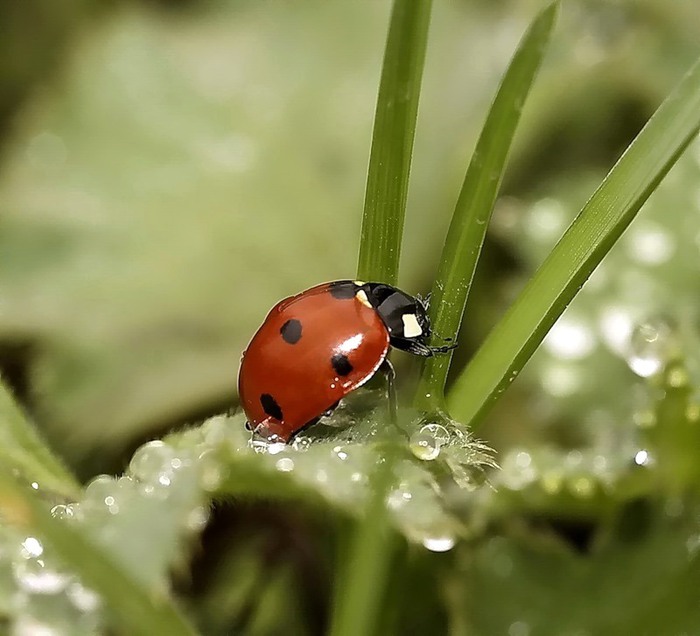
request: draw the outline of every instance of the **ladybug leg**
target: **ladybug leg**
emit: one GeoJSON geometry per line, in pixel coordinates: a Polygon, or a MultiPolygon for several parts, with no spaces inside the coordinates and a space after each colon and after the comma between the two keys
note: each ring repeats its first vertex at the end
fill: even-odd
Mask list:
{"type": "Polygon", "coordinates": [[[423,357],[434,357],[432,356],[445,353],[457,347],[457,343],[452,343],[436,347],[430,346],[418,340],[403,339],[397,338],[392,338],[391,343],[395,348],[400,349],[409,353],[423,357]]]}
{"type": "Polygon", "coordinates": [[[322,417],[327,417],[331,416],[340,403],[339,399],[337,402],[323,412],[322,417]]]}
{"type": "Polygon", "coordinates": [[[379,368],[379,370],[384,376],[386,380],[389,408],[389,419],[393,425],[398,426],[398,417],[397,419],[398,405],[395,384],[395,378],[396,376],[394,368],[388,358],[385,358],[379,368]]]}

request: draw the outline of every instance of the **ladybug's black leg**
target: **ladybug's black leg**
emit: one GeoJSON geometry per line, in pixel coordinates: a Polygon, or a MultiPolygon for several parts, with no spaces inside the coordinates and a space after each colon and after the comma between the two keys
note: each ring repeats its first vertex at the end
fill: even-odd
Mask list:
{"type": "Polygon", "coordinates": [[[405,351],[409,353],[423,357],[434,357],[432,356],[445,353],[457,347],[457,343],[453,343],[436,347],[429,346],[417,340],[404,339],[398,338],[391,338],[391,345],[398,349],[405,351]]]}
{"type": "Polygon", "coordinates": [[[394,368],[388,358],[385,358],[379,369],[386,379],[389,408],[389,418],[392,424],[398,427],[398,416],[397,418],[398,405],[395,384],[395,378],[396,376],[394,368]]]}

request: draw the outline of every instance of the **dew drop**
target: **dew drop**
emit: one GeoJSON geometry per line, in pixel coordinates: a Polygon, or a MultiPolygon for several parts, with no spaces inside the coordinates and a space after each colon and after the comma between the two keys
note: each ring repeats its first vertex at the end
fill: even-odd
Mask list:
{"type": "Polygon", "coordinates": [[[53,517],[61,519],[69,519],[75,517],[74,510],[71,506],[67,505],[60,504],[53,507],[50,512],[53,517]]]}
{"type": "Polygon", "coordinates": [[[635,453],[634,460],[634,464],[641,466],[645,466],[649,464],[651,460],[651,457],[649,453],[646,449],[640,449],[635,453]]]}
{"type": "Polygon", "coordinates": [[[34,557],[38,557],[42,555],[44,550],[42,545],[40,541],[34,537],[29,536],[22,542],[22,546],[21,553],[22,557],[26,559],[34,557]]]}
{"type": "Polygon", "coordinates": [[[298,436],[294,438],[292,443],[292,447],[295,451],[300,452],[307,452],[311,445],[311,439],[305,436],[298,436]]]}
{"type": "Polygon", "coordinates": [[[451,438],[450,434],[446,427],[437,423],[428,423],[421,428],[420,432],[429,434],[437,441],[440,446],[443,446],[449,443],[451,438]]]}
{"type": "Polygon", "coordinates": [[[348,453],[344,450],[342,446],[335,446],[333,449],[333,455],[340,459],[342,461],[346,461],[348,458],[348,453]]]}
{"type": "Polygon", "coordinates": [[[134,454],[129,465],[129,471],[131,475],[138,480],[145,482],[156,482],[166,486],[168,485],[172,472],[171,462],[175,454],[173,449],[163,441],[156,440],[147,443],[140,447],[134,454]],[[168,483],[164,484],[161,478],[165,478],[168,483]]]}
{"type": "Polygon", "coordinates": [[[294,462],[292,458],[288,457],[282,457],[276,461],[275,466],[278,471],[283,472],[290,472],[294,470],[294,462]]]}
{"type": "Polygon", "coordinates": [[[456,543],[455,538],[444,534],[444,536],[425,537],[422,541],[423,546],[427,549],[433,552],[446,552],[452,549],[456,543]]]}
{"type": "Polygon", "coordinates": [[[288,446],[283,442],[273,442],[268,445],[267,452],[271,455],[276,455],[284,451],[288,446]]]}
{"type": "Polygon", "coordinates": [[[649,377],[659,372],[667,360],[671,352],[672,330],[669,324],[663,320],[655,320],[638,325],[632,333],[627,358],[628,365],[633,372],[642,377],[649,377]]]}
{"type": "Polygon", "coordinates": [[[414,456],[421,460],[428,461],[436,459],[440,453],[440,444],[433,434],[422,429],[410,436],[409,447],[414,456]]]}

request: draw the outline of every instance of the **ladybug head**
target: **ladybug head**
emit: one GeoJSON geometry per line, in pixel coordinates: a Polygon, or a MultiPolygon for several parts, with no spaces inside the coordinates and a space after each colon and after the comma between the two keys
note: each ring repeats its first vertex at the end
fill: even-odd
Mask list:
{"type": "Polygon", "coordinates": [[[366,283],[363,287],[368,299],[383,321],[389,333],[392,346],[421,355],[429,355],[430,348],[426,344],[431,334],[430,325],[425,305],[417,298],[409,295],[395,287],[381,283],[366,283]]]}

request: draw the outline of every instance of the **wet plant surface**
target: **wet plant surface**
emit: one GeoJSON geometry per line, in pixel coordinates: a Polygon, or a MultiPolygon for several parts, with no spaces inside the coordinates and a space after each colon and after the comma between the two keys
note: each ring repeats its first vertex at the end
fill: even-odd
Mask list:
{"type": "MultiPolygon", "coordinates": [[[[700,622],[700,296],[700,167],[698,67],[665,104],[598,197],[589,198],[619,156],[697,57],[698,6],[695,2],[573,3],[564,7],[536,84],[557,12],[525,1],[492,8],[434,3],[424,68],[420,45],[409,58],[400,51],[425,37],[430,3],[398,1],[392,19],[395,59],[387,53],[378,105],[391,115],[376,125],[362,231],[359,220],[381,55],[391,4],[308,3],[293,10],[284,3],[166,7],[116,3],[102,14],[74,5],[86,23],[74,34],[58,19],[50,42],[73,42],[56,61],[57,78],[44,55],[25,67],[27,87],[0,105],[3,157],[0,179],[0,445],[0,632],[15,636],[105,634],[459,634],[523,636],[694,635],[700,622]],[[402,353],[395,354],[400,402],[397,425],[391,424],[383,382],[372,381],[286,446],[248,433],[233,394],[240,351],[267,309],[280,298],[317,282],[352,276],[359,243],[361,272],[425,294],[434,280],[431,313],[440,335],[460,342],[455,356],[419,369],[402,353]],[[546,260],[582,209],[584,230],[552,267],[546,260]],[[477,148],[456,206],[449,244],[436,268],[459,182],[475,144],[477,148]],[[635,215],[644,206],[618,241],[613,221],[635,215]],[[589,278],[585,275],[587,249],[602,259],[589,278]],[[420,107],[412,168],[410,149],[419,91],[420,107]],[[512,314],[524,320],[499,333],[512,314]],[[571,266],[571,290],[560,273],[571,266]],[[396,111],[395,93],[409,100],[396,111]]],[[[18,80],[0,64],[2,86],[18,80]]]]}

